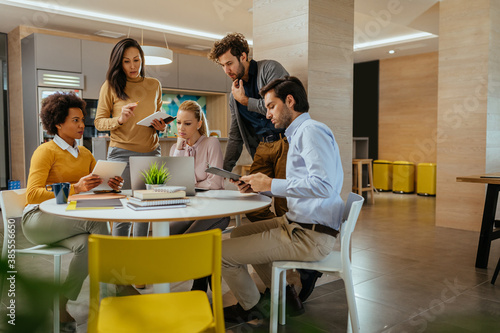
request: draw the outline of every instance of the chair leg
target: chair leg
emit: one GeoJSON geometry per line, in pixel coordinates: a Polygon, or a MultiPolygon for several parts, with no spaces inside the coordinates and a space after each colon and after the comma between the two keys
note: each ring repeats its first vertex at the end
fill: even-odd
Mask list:
{"type": "Polygon", "coordinates": [[[287,270],[281,270],[280,273],[280,281],[281,279],[280,288],[280,309],[279,324],[281,325],[285,325],[286,323],[286,285],[287,287],[286,274],[287,270]]]}
{"type": "Polygon", "coordinates": [[[348,311],[349,315],[348,324],[348,330],[350,326],[352,332],[359,333],[360,329],[359,320],[356,304],[355,295],[353,285],[352,274],[350,270],[347,270],[341,274],[344,281],[347,299],[348,305],[348,311]]]}
{"type": "Polygon", "coordinates": [[[270,327],[269,329],[271,333],[276,333],[278,328],[278,314],[279,304],[280,280],[281,270],[278,268],[272,267],[271,294],[271,298],[270,321],[270,327]]]}
{"type": "Polygon", "coordinates": [[[373,178],[373,174],[371,160],[370,161],[368,165],[368,172],[370,185],[371,191],[370,189],[371,200],[371,204],[374,204],[374,189],[373,178]]]}
{"type": "Polygon", "coordinates": [[[358,188],[358,194],[362,196],[363,189],[362,174],[362,164],[360,163],[358,163],[357,168],[357,172],[358,182],[357,180],[358,188]]]}
{"type": "MultiPolygon", "coordinates": [[[[59,305],[59,292],[54,293],[54,297],[53,306],[54,306],[53,313],[53,325],[54,333],[59,333],[60,330],[59,325],[60,327],[59,305]]],[[[57,289],[60,285],[61,261],[61,256],[59,255],[55,255],[54,258],[54,283],[57,289]]]]}
{"type": "Polygon", "coordinates": [[[500,258],[499,258],[496,268],[491,281],[491,284],[495,284],[495,282],[499,273],[500,269],[500,258]]]}

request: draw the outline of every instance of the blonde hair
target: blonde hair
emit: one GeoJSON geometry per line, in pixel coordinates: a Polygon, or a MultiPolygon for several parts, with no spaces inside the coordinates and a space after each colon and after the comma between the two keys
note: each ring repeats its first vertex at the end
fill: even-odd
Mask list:
{"type": "Polygon", "coordinates": [[[202,110],[200,105],[196,102],[191,100],[187,100],[182,103],[179,107],[179,111],[189,111],[193,112],[197,121],[202,121],[202,124],[198,130],[198,132],[202,135],[208,136],[208,124],[206,120],[206,118],[203,111],[202,110]]]}

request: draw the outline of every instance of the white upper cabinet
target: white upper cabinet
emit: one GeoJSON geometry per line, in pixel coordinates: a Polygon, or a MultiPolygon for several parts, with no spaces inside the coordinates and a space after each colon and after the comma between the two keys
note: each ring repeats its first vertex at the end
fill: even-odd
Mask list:
{"type": "Polygon", "coordinates": [[[98,99],[101,86],[106,79],[106,75],[108,68],[111,51],[114,45],[109,43],[85,40],[81,40],[82,52],[82,72],[85,77],[85,87],[83,91],[83,98],[92,99],[98,99]]]}
{"type": "Polygon", "coordinates": [[[37,69],[53,70],[82,73],[81,43],[80,39],[41,34],[34,34],[22,40],[24,42],[31,42],[30,38],[33,38],[35,55],[35,65],[37,69]]]}

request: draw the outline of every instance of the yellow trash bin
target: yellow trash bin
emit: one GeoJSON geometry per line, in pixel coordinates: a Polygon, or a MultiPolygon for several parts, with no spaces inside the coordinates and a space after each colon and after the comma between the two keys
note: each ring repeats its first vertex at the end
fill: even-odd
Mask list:
{"type": "Polygon", "coordinates": [[[415,172],[414,163],[406,161],[394,161],[393,164],[393,185],[392,189],[394,193],[403,193],[407,194],[409,193],[413,193],[415,189],[415,172]]]}
{"type": "Polygon", "coordinates": [[[385,160],[375,160],[373,163],[373,177],[374,187],[379,191],[392,191],[392,179],[393,165],[391,161],[385,160]]]}
{"type": "Polygon", "coordinates": [[[419,163],[417,167],[417,194],[427,196],[436,196],[436,163],[419,163]]]}

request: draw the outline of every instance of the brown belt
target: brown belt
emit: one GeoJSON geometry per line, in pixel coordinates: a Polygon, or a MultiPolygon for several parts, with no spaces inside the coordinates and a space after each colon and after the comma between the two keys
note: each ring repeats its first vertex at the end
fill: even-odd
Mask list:
{"type": "Polygon", "coordinates": [[[307,229],[318,232],[330,235],[334,237],[336,237],[339,233],[339,231],[324,225],[318,224],[303,223],[291,221],[289,220],[290,223],[295,223],[301,226],[302,228],[307,229]]]}

